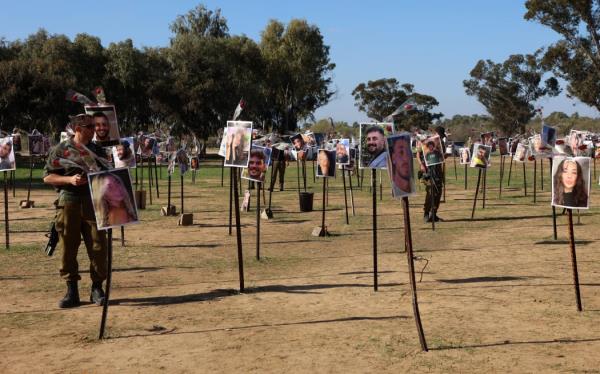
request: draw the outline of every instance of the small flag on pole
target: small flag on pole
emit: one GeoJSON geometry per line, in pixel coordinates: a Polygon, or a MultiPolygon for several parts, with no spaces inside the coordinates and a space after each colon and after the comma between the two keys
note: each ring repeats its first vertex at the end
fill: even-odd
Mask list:
{"type": "Polygon", "coordinates": [[[233,118],[234,121],[238,119],[241,114],[243,109],[245,108],[245,104],[246,104],[243,98],[242,98],[238,104],[236,108],[234,113],[233,118]]]}

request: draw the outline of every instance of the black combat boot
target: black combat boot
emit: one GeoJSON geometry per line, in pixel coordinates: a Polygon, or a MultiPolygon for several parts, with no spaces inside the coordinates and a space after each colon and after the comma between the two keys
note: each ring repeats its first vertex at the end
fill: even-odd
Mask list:
{"type": "Polygon", "coordinates": [[[104,292],[102,288],[102,282],[93,282],[91,291],[90,300],[91,302],[97,304],[95,305],[101,306],[103,305],[105,300],[105,296],[104,292]]]}
{"type": "Polygon", "coordinates": [[[59,308],[69,308],[76,307],[80,306],[80,299],[79,297],[77,281],[67,281],[67,292],[65,296],[59,303],[59,308]]]}

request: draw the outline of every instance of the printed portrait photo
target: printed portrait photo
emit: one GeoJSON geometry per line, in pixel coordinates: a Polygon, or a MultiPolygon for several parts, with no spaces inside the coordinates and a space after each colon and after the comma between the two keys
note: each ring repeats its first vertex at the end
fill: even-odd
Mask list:
{"type": "Polygon", "coordinates": [[[336,158],[336,164],[347,165],[350,163],[350,139],[337,139],[335,144],[336,158]]]}
{"type": "Polygon", "coordinates": [[[228,129],[227,134],[226,153],[224,165],[228,167],[241,167],[243,168],[248,166],[252,135],[252,122],[244,121],[228,121],[227,123],[228,129]]]}
{"type": "Polygon", "coordinates": [[[490,164],[490,155],[492,150],[490,145],[486,145],[479,143],[475,143],[473,146],[473,152],[471,160],[470,167],[483,168],[487,168],[490,164]]]}
{"type": "Polygon", "coordinates": [[[494,132],[485,132],[487,133],[483,133],[480,135],[481,143],[484,145],[492,146],[494,137],[494,132]]]}
{"type": "Polygon", "coordinates": [[[575,209],[589,209],[589,195],[591,179],[590,170],[590,158],[586,157],[576,157],[556,156],[553,161],[552,174],[552,205],[554,206],[575,209]]]}
{"type": "Polygon", "coordinates": [[[42,134],[36,135],[31,134],[28,136],[29,150],[30,155],[45,155],[47,152],[44,142],[44,138],[42,134]]]}
{"type": "Polygon", "coordinates": [[[296,134],[290,138],[290,141],[297,152],[305,150],[306,146],[306,143],[304,138],[302,134],[296,134]]]}
{"type": "Polygon", "coordinates": [[[175,155],[175,162],[178,164],[180,173],[183,175],[184,174],[188,171],[189,167],[189,157],[185,149],[180,149],[175,152],[173,152],[175,155]]]}
{"type": "Polygon", "coordinates": [[[460,164],[463,165],[469,165],[470,163],[470,151],[468,147],[462,147],[464,148],[460,148],[460,164]]]}
{"type": "Polygon", "coordinates": [[[392,182],[392,190],[394,198],[399,198],[412,195],[416,192],[413,170],[413,157],[411,145],[411,137],[409,133],[405,132],[398,134],[387,136],[388,166],[388,173],[392,182]]]}
{"type": "Polygon", "coordinates": [[[136,159],[134,149],[134,137],[129,137],[120,139],[119,144],[112,147],[112,157],[114,162],[115,168],[136,168],[136,159]]]}
{"type": "Polygon", "coordinates": [[[427,138],[421,142],[421,147],[426,166],[430,166],[443,163],[444,161],[444,156],[442,152],[442,147],[441,140],[438,134],[427,138]]]}
{"type": "Polygon", "coordinates": [[[553,147],[556,141],[557,137],[557,132],[556,128],[549,126],[544,124],[542,127],[541,138],[542,146],[548,147],[551,148],[553,147]]]}
{"type": "Polygon", "coordinates": [[[8,137],[0,138],[0,171],[14,170],[16,169],[15,156],[13,146],[13,136],[8,137]]]}
{"type": "Polygon", "coordinates": [[[570,148],[573,155],[574,156],[579,156],[580,154],[580,148],[583,144],[584,136],[585,138],[585,133],[581,131],[575,130],[571,130],[568,137],[568,144],[570,148]]]}
{"type": "Polygon", "coordinates": [[[530,154],[536,157],[552,157],[553,153],[553,146],[548,145],[544,145],[540,133],[529,138],[530,154]]]}
{"type": "Polygon", "coordinates": [[[316,176],[319,177],[335,177],[335,169],[336,151],[329,150],[325,149],[318,149],[317,163],[316,176]]]}
{"type": "Polygon", "coordinates": [[[96,222],[98,229],[101,230],[137,223],[139,222],[137,210],[130,176],[129,169],[125,168],[111,170],[88,174],[89,185],[91,193],[96,222]]]}
{"type": "Polygon", "coordinates": [[[199,158],[198,156],[194,156],[190,158],[190,169],[193,170],[199,170],[199,158]]]}
{"type": "Polygon", "coordinates": [[[523,143],[519,143],[514,154],[513,160],[519,162],[525,162],[527,156],[528,150],[526,146],[523,143]]]}
{"type": "Polygon", "coordinates": [[[517,138],[513,138],[509,140],[509,151],[511,155],[514,155],[517,149],[519,143],[519,139],[517,138]]]}
{"type": "Polygon", "coordinates": [[[227,133],[228,129],[226,126],[223,131],[223,136],[222,136],[220,145],[218,153],[219,156],[224,157],[226,156],[227,142],[227,133]]]}
{"type": "Polygon", "coordinates": [[[95,134],[93,140],[103,146],[115,145],[119,143],[120,135],[116,113],[115,107],[112,105],[107,105],[95,106],[85,105],[85,113],[92,116],[92,121],[95,126],[95,134]]]}
{"type": "Polygon", "coordinates": [[[145,157],[149,157],[158,153],[153,153],[155,152],[155,148],[157,148],[157,143],[156,139],[147,135],[142,135],[140,138],[140,143],[138,152],[141,156],[145,157]]]}
{"type": "Polygon", "coordinates": [[[387,124],[383,123],[360,123],[360,139],[359,156],[360,160],[359,165],[360,168],[384,169],[387,168],[387,154],[385,146],[385,137],[392,134],[387,131],[387,124]]]}
{"type": "Polygon", "coordinates": [[[242,178],[262,183],[264,182],[271,156],[271,149],[267,147],[252,145],[250,156],[248,164],[248,167],[243,169],[241,176],[242,178]]]}

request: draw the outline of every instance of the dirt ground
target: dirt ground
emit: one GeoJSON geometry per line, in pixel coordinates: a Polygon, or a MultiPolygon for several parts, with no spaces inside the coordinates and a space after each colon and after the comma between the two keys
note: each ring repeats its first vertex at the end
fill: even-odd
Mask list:
{"type": "MultiPolygon", "coordinates": [[[[373,287],[372,222],[372,196],[369,190],[370,173],[366,171],[362,191],[353,183],[356,214],[346,226],[341,176],[331,180],[326,221],[332,236],[325,238],[311,237],[311,230],[320,224],[321,211],[299,212],[295,166],[287,168],[285,192],[273,192],[274,219],[261,222],[260,261],[256,260],[256,236],[255,193],[253,189],[251,212],[242,213],[245,292],[239,293],[236,235],[228,236],[228,173],[222,188],[219,161],[205,163],[194,185],[186,175],[185,210],[194,213],[194,226],[177,227],[177,217],[160,217],[160,206],[166,205],[166,179],[160,181],[160,197],[140,213],[143,223],[125,228],[126,247],[120,245],[121,234],[115,229],[113,285],[105,340],[97,341],[102,308],[89,304],[88,262],[84,249],[80,253],[82,307],[66,310],[56,307],[66,288],[58,275],[60,252],[49,258],[41,251],[55,193],[36,184],[32,196],[37,208],[24,211],[17,204],[27,194],[22,185],[9,200],[11,248],[0,252],[0,373],[97,373],[136,372],[243,373],[436,372],[600,373],[600,194],[596,178],[592,188],[592,210],[582,211],[575,231],[583,312],[576,311],[566,215],[558,214],[558,241],[553,240],[548,163],[544,163],[544,191],[537,191],[537,204],[533,203],[533,165],[528,163],[528,196],[524,196],[521,165],[513,165],[510,188],[504,179],[502,196],[499,200],[498,157],[487,175],[486,205],[478,204],[474,220],[470,220],[476,174],[469,168],[468,190],[464,190],[463,168],[459,165],[456,176],[451,158],[448,162],[446,198],[438,213],[444,220],[433,229],[422,221],[423,186],[410,204],[420,310],[429,352],[421,351],[413,317],[400,201],[391,199],[388,175],[383,178],[383,200],[378,202],[378,292],[373,287]]],[[[315,193],[315,209],[321,209],[321,183],[314,183],[309,163],[308,189],[315,193]]],[[[179,175],[173,181],[173,203],[179,207],[179,175]]]]}

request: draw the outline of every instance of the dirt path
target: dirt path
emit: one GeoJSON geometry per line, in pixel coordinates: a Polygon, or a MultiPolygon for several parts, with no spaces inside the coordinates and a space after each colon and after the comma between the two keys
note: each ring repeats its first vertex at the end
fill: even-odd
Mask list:
{"type": "MultiPolygon", "coordinates": [[[[422,222],[423,189],[410,202],[416,255],[429,261],[418,286],[423,325],[431,352],[421,353],[413,318],[399,202],[392,200],[384,177],[384,199],[379,204],[379,292],[373,290],[371,231],[371,197],[367,186],[355,192],[356,214],[345,226],[341,178],[332,180],[327,221],[332,238],[311,238],[312,228],[320,223],[320,212],[299,213],[294,169],[287,170],[286,192],[273,192],[274,221],[262,221],[261,262],[255,259],[255,211],[242,214],[246,292],[239,294],[235,236],[228,236],[228,187],[221,188],[218,169],[205,168],[194,186],[187,178],[185,210],[194,211],[194,226],[178,227],[176,217],[159,217],[159,205],[166,205],[166,182],[161,182],[161,198],[141,214],[142,224],[126,228],[126,248],[120,247],[120,234],[115,232],[113,286],[106,341],[96,341],[102,309],[88,304],[70,311],[56,308],[65,288],[58,276],[59,257],[46,258],[39,249],[44,243],[43,233],[53,212],[50,208],[54,195],[51,190],[36,191],[33,197],[40,208],[19,211],[17,203],[26,193],[20,190],[10,202],[12,250],[0,250],[0,373],[48,372],[223,372],[297,373],[380,372],[600,372],[600,261],[599,208],[581,213],[581,225],[576,225],[578,261],[584,312],[576,312],[565,216],[559,216],[559,242],[553,242],[548,179],[534,206],[531,195],[524,198],[520,176],[514,176],[510,188],[503,188],[503,199],[498,199],[497,170],[490,170],[485,211],[479,204],[474,221],[470,220],[475,175],[470,175],[470,190],[464,191],[462,175],[449,172],[446,200],[439,211],[444,220],[434,231],[422,222]]],[[[85,271],[79,288],[83,299],[89,298],[90,279],[85,271]]],[[[320,208],[320,185],[314,186],[309,176],[309,187],[315,192],[315,208],[320,208]]],[[[592,205],[597,207],[600,197],[598,186],[593,186],[592,205]]],[[[86,256],[80,253],[80,269],[88,268],[86,256]]],[[[426,263],[418,260],[415,265],[419,272],[426,263]]]]}

